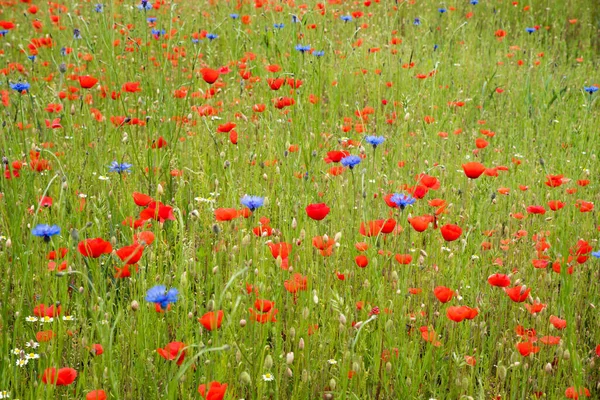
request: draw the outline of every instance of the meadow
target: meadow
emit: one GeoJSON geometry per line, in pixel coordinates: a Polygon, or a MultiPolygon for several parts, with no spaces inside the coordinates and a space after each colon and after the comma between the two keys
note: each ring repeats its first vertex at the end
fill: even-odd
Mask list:
{"type": "Polygon", "coordinates": [[[0,0],[0,151],[2,158],[0,200],[0,399],[325,399],[529,399],[600,398],[600,223],[594,203],[600,201],[599,132],[600,7],[593,1],[495,1],[292,0],[92,1],[0,0]]]}

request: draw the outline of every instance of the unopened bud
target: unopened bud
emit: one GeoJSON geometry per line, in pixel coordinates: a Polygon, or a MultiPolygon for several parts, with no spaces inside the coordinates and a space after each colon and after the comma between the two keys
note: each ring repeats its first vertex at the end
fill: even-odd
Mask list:
{"type": "Polygon", "coordinates": [[[268,354],[265,358],[264,363],[264,367],[266,370],[270,370],[272,368],[273,364],[273,360],[271,356],[271,355],[268,354]]]}
{"type": "Polygon", "coordinates": [[[298,344],[298,348],[299,350],[303,350],[305,346],[304,339],[302,338],[301,337],[298,344]]]}
{"type": "Polygon", "coordinates": [[[286,354],[286,362],[289,366],[290,365],[293,363],[294,359],[294,353],[292,352],[290,352],[286,354]]]}
{"type": "Polygon", "coordinates": [[[250,385],[252,382],[252,380],[248,372],[244,371],[240,374],[240,380],[242,384],[246,385],[250,385]]]}
{"type": "Polygon", "coordinates": [[[133,300],[130,305],[130,306],[133,311],[137,311],[139,308],[139,303],[135,300],[133,300]]]}

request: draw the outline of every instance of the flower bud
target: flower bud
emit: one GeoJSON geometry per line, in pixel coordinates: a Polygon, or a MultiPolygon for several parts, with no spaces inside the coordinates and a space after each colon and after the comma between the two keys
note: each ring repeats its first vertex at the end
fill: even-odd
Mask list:
{"type": "Polygon", "coordinates": [[[273,364],[273,360],[270,354],[268,354],[265,358],[264,363],[264,367],[266,370],[270,370],[272,368],[273,364]]]}
{"type": "Polygon", "coordinates": [[[131,309],[131,310],[135,311],[139,310],[139,303],[135,300],[133,300],[130,305],[131,309]]]}
{"type": "Polygon", "coordinates": [[[290,365],[293,363],[294,359],[294,353],[292,352],[290,352],[286,354],[286,362],[289,366],[290,365]]]}
{"type": "Polygon", "coordinates": [[[248,372],[244,371],[240,374],[240,380],[242,384],[246,385],[250,385],[252,382],[252,380],[248,372]]]}
{"type": "Polygon", "coordinates": [[[298,344],[298,348],[299,350],[303,350],[305,346],[304,339],[302,338],[301,337],[298,344]]]}

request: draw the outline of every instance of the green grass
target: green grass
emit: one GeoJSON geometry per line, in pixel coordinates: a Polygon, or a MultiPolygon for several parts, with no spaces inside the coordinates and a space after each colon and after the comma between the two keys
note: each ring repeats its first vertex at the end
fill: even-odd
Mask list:
{"type": "Polygon", "coordinates": [[[567,256],[581,238],[599,251],[597,210],[583,213],[575,206],[579,200],[598,203],[597,93],[590,96],[583,88],[598,83],[598,16],[594,2],[486,2],[399,2],[382,0],[367,7],[360,3],[326,4],[324,16],[312,1],[305,9],[279,1],[256,9],[253,2],[177,2],[144,12],[131,3],[108,2],[99,14],[92,3],[65,2],[57,25],[52,23],[48,4],[38,4],[38,14],[27,13],[30,4],[11,2],[1,6],[0,19],[16,23],[0,41],[2,74],[0,88],[9,98],[1,108],[0,149],[9,165],[21,161],[20,177],[0,178],[0,263],[4,272],[0,284],[0,390],[8,390],[12,399],[80,399],[93,389],[104,389],[110,399],[199,399],[198,385],[215,381],[228,384],[225,399],[491,399],[525,399],[543,391],[547,399],[564,398],[567,387],[585,387],[597,398],[600,376],[595,348],[600,342],[599,260],[593,257],[567,274],[567,256]],[[116,250],[132,244],[135,230],[121,223],[128,217],[138,218],[142,209],[133,202],[133,192],[142,192],[173,208],[173,219],[146,228],[156,235],[130,278],[114,279],[114,267],[124,264],[114,252],[95,259],[82,257],[76,248],[82,239],[101,237],[116,250]],[[435,213],[428,200],[445,199],[448,211],[438,216],[437,225],[458,224],[464,231],[459,240],[447,243],[432,225],[422,234],[412,229],[407,217],[435,213]],[[441,186],[402,211],[388,207],[382,198],[389,193],[406,193],[421,172],[438,178],[441,186]],[[214,209],[243,208],[239,199],[246,194],[265,197],[265,205],[248,217],[218,223],[214,209]],[[511,283],[531,287],[531,298],[516,304],[502,290],[486,283],[493,273],[511,274],[511,283]],[[160,284],[180,290],[179,300],[164,314],[145,301],[147,289],[160,284]],[[366,156],[358,166],[333,177],[324,158],[333,149],[366,156]],[[41,357],[19,368],[13,351],[50,328],[56,335],[35,350],[41,357]],[[275,301],[276,323],[251,321],[256,294],[246,292],[247,283],[259,289],[259,298],[275,301]],[[76,321],[26,322],[37,304],[56,304],[76,321]],[[394,218],[400,227],[396,233],[365,238],[359,232],[361,221],[394,218]],[[42,384],[41,375],[49,367],[74,367],[78,378],[67,387],[42,384]],[[536,330],[540,352],[523,358],[517,351],[516,325],[536,330]],[[466,178],[461,166],[468,161],[509,168],[494,177],[466,178]],[[187,344],[183,365],[163,359],[155,350],[178,341],[187,344]],[[280,268],[265,242],[290,242],[289,271],[280,268]],[[202,79],[201,68],[230,68],[220,78],[216,95],[204,99],[211,86],[202,79]],[[476,318],[457,323],[445,317],[449,305],[479,308],[476,318]],[[68,270],[48,272],[48,252],[66,247],[68,270]],[[221,328],[206,331],[197,320],[210,310],[224,310],[221,328]],[[38,224],[59,224],[62,232],[47,243],[30,232],[38,224]],[[274,77],[301,79],[301,88],[272,91],[266,81],[274,77]],[[323,202],[332,209],[323,221],[312,221],[305,212],[307,204],[323,202]],[[312,238],[325,234],[337,240],[329,258],[312,246],[312,238]],[[307,277],[307,289],[292,295],[283,286],[297,272],[307,277]],[[560,273],[532,267],[532,260],[545,256],[551,261],[564,260],[560,273]],[[53,47],[40,47],[35,61],[28,60],[32,38],[52,37],[53,47]],[[367,268],[356,267],[356,242],[369,243],[367,268]],[[368,134],[387,138],[375,151],[369,144],[344,147],[348,139],[360,143],[368,134]],[[439,303],[432,292],[439,285],[458,291],[448,304],[439,303]],[[259,238],[252,232],[262,216],[270,219],[273,235],[259,238]],[[49,162],[51,169],[36,173],[30,166],[30,150],[49,162]],[[238,145],[216,129],[227,121],[237,123],[238,145]],[[554,189],[545,184],[549,174],[562,174],[571,180],[554,189]],[[100,80],[93,89],[80,89],[78,75],[92,75],[100,80]],[[112,161],[132,164],[131,173],[109,173],[112,161]],[[533,236],[542,232],[551,247],[539,255],[533,236]],[[294,98],[296,104],[279,111],[272,102],[282,96],[294,98]],[[422,339],[421,327],[435,330],[438,347],[422,339]],[[143,126],[111,123],[117,116],[141,119],[143,126]],[[199,116],[197,109],[207,104],[219,111],[215,118],[199,116]],[[552,314],[568,321],[566,329],[558,331],[548,321],[552,314]],[[192,43],[192,33],[216,33],[219,38],[192,43]],[[297,43],[325,53],[323,58],[294,50],[297,43]],[[32,85],[22,96],[8,86],[21,80],[32,85]],[[524,308],[536,299],[548,306],[535,315],[524,308]],[[562,337],[559,346],[546,346],[538,340],[547,335],[562,337]],[[140,82],[141,92],[127,93],[121,89],[125,82],[140,82]],[[367,320],[373,306],[381,312],[358,330],[351,324],[367,320]],[[412,254],[411,264],[399,265],[394,254],[412,254]],[[339,16],[364,11],[363,17],[344,23],[339,16]],[[546,215],[527,214],[530,205],[545,206],[546,215]],[[564,201],[564,209],[549,211],[548,200],[564,201]],[[476,138],[487,139],[489,146],[474,153],[476,138]],[[105,353],[96,357],[90,351],[92,344],[102,344],[105,353]],[[41,195],[54,199],[51,208],[40,207],[41,195]],[[58,114],[44,111],[50,103],[64,106],[58,114]],[[161,136],[168,144],[159,150],[150,146],[161,136]],[[153,38],[151,29],[165,30],[168,36],[153,38]],[[63,98],[71,86],[78,89],[75,98],[63,98]],[[264,67],[277,63],[282,70],[273,74],[264,67]],[[254,104],[266,104],[264,113],[253,112],[254,104]],[[240,63],[253,77],[241,79],[240,63]],[[188,91],[182,99],[172,95],[182,87],[188,91]],[[45,127],[58,117],[62,128],[45,127]],[[37,33],[31,25],[37,18],[43,25],[37,33]],[[541,29],[529,35],[524,28],[538,25],[541,29]],[[476,366],[467,365],[465,356],[475,356],[476,366]],[[149,16],[158,18],[153,28],[145,20],[149,16]],[[74,28],[80,29],[82,39],[73,39],[74,28]],[[449,107],[452,101],[465,102],[463,107],[449,107]],[[361,120],[365,106],[374,111],[361,120]],[[415,76],[436,71],[424,80],[415,76]],[[92,108],[103,114],[98,122],[92,108]],[[73,49],[63,57],[61,47],[73,49]]]}

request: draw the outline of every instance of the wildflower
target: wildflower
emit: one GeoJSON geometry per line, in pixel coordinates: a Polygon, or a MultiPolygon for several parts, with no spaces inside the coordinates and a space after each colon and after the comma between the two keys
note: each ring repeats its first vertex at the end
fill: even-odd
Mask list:
{"type": "Polygon", "coordinates": [[[63,316],[62,319],[64,321],[75,321],[75,320],[74,316],[70,315],[66,316],[63,316]]]}
{"type": "Polygon", "coordinates": [[[143,10],[151,10],[153,9],[153,5],[148,2],[150,1],[146,0],[141,0],[140,6],[139,4],[137,7],[138,9],[143,10]]]}
{"type": "Polygon", "coordinates": [[[413,25],[418,26],[421,24],[420,18],[414,18],[413,25]]]}
{"type": "Polygon", "coordinates": [[[229,15],[231,19],[235,19],[234,20],[239,18],[239,14],[231,14],[229,15]]]}
{"type": "Polygon", "coordinates": [[[414,204],[416,201],[416,199],[409,195],[395,193],[395,194],[391,196],[390,201],[395,204],[403,210],[406,206],[414,204]]]}
{"type": "Polygon", "coordinates": [[[208,391],[207,389],[207,385],[203,384],[199,385],[198,390],[199,394],[207,400],[221,400],[224,398],[226,391],[228,385],[226,383],[222,384],[216,381],[208,383],[208,391]]]}
{"type": "Polygon", "coordinates": [[[275,29],[282,29],[284,28],[284,24],[282,23],[279,24],[275,23],[274,26],[275,29]]]}
{"type": "Polygon", "coordinates": [[[325,52],[321,50],[322,51],[314,51],[312,54],[316,57],[323,57],[325,54],[325,52]]]}
{"type": "Polygon", "coordinates": [[[38,318],[34,316],[27,316],[25,320],[27,321],[25,322],[37,322],[38,320],[38,318]]]}
{"type": "Polygon", "coordinates": [[[110,172],[116,172],[120,174],[124,172],[130,172],[130,168],[132,167],[132,164],[126,163],[118,163],[117,161],[113,161],[110,166],[109,171],[110,172]]]}
{"type": "Polygon", "coordinates": [[[22,350],[18,348],[15,348],[11,351],[13,355],[20,355],[22,351],[22,350]]]}
{"type": "Polygon", "coordinates": [[[34,349],[38,347],[39,347],[39,343],[34,341],[35,340],[31,340],[28,342],[26,342],[25,346],[29,348],[33,348],[34,349]]]}
{"type": "Polygon", "coordinates": [[[366,136],[365,139],[366,142],[372,145],[374,149],[385,141],[385,138],[382,136],[366,136]]]}
{"type": "Polygon", "coordinates": [[[446,224],[440,228],[440,230],[445,241],[452,241],[456,240],[460,237],[462,233],[462,229],[457,225],[450,224],[446,224]]]}
{"type": "Polygon", "coordinates": [[[482,175],[485,170],[485,166],[482,164],[478,162],[470,162],[462,165],[465,174],[468,178],[472,179],[476,179],[482,175]]]}
{"type": "Polygon", "coordinates": [[[23,93],[24,91],[28,91],[30,87],[30,84],[26,82],[16,82],[18,83],[10,84],[10,88],[20,93],[23,93]]]}
{"type": "Polygon", "coordinates": [[[479,0],[471,0],[470,3],[472,5],[477,5],[479,2],[479,0]]]}
{"type": "Polygon", "coordinates": [[[85,76],[79,76],[78,78],[80,85],[83,89],[89,89],[96,85],[98,81],[98,79],[92,76],[87,75],[85,76]]]}
{"type": "Polygon", "coordinates": [[[440,14],[446,13],[447,10],[444,8],[439,8],[438,11],[440,14]]]}
{"type": "Polygon", "coordinates": [[[58,370],[58,372],[56,368],[49,368],[44,371],[42,378],[42,382],[46,384],[51,384],[59,386],[63,386],[70,385],[76,379],[77,375],[77,370],[70,368],[62,368],[58,370]]]}
{"type": "Polygon", "coordinates": [[[157,20],[157,18],[155,17],[148,17],[147,19],[147,23],[155,23],[157,20]]]}
{"type": "Polygon", "coordinates": [[[10,398],[10,393],[7,391],[0,391],[0,399],[6,399],[10,398]]]}
{"type": "Polygon", "coordinates": [[[18,359],[16,362],[16,366],[21,367],[23,367],[28,364],[28,359],[24,358],[22,359],[18,359]]]}
{"type": "Polygon", "coordinates": [[[206,329],[211,331],[220,328],[224,314],[222,310],[218,310],[215,316],[215,312],[209,312],[205,314],[198,320],[204,327],[206,329]]]}
{"type": "Polygon", "coordinates": [[[27,360],[35,359],[39,359],[40,358],[39,354],[31,353],[27,353],[25,356],[27,360]]]}
{"type": "Polygon", "coordinates": [[[263,381],[267,382],[272,381],[274,380],[274,376],[270,373],[267,373],[262,375],[263,381]]]}
{"type": "Polygon", "coordinates": [[[292,21],[293,23],[297,23],[301,21],[300,20],[297,16],[298,15],[292,15],[291,18],[292,16],[292,21]]]}
{"type": "Polygon", "coordinates": [[[584,91],[590,94],[591,95],[599,90],[600,89],[596,86],[594,86],[586,87],[584,85],[584,91]]]}
{"type": "Polygon", "coordinates": [[[78,244],[78,251],[82,256],[86,257],[97,258],[104,254],[108,254],[112,252],[112,246],[110,242],[106,241],[101,238],[96,238],[94,239],[89,239],[82,241],[78,244]]]}
{"type": "Polygon", "coordinates": [[[331,359],[327,360],[327,363],[331,365],[333,365],[337,364],[337,361],[334,359],[331,359]]]}
{"type": "Polygon", "coordinates": [[[41,237],[43,238],[45,242],[49,242],[51,237],[60,233],[60,227],[56,225],[48,226],[50,225],[43,224],[39,224],[34,228],[32,230],[32,234],[35,236],[41,237]]]}
{"type": "Polygon", "coordinates": [[[76,28],[73,31],[73,35],[74,39],[80,39],[82,38],[80,29],[76,28]]]}
{"type": "Polygon", "coordinates": [[[103,4],[98,3],[98,4],[95,5],[94,11],[98,13],[102,13],[103,11],[103,4]]]}
{"type": "Polygon", "coordinates": [[[351,22],[353,20],[352,16],[348,15],[343,15],[339,18],[343,21],[346,22],[351,22]]]}
{"type": "Polygon", "coordinates": [[[262,206],[264,202],[264,198],[258,196],[254,196],[244,195],[246,196],[242,197],[240,201],[242,205],[246,206],[252,212],[256,209],[262,206]]]}
{"type": "Polygon", "coordinates": [[[47,316],[42,317],[40,320],[41,323],[52,323],[54,320],[54,318],[46,315],[47,316]]]}
{"type": "Polygon", "coordinates": [[[600,260],[600,251],[596,251],[598,252],[592,252],[591,255],[595,258],[599,258],[600,260]]]}
{"type": "Polygon", "coordinates": [[[303,45],[299,44],[295,46],[295,48],[296,50],[302,52],[300,53],[304,53],[310,51],[311,47],[310,45],[303,45]]]}
{"type": "Polygon", "coordinates": [[[219,36],[218,35],[213,33],[210,33],[206,35],[206,38],[210,40],[211,41],[217,39],[219,36]]]}
{"type": "Polygon", "coordinates": [[[309,204],[306,208],[306,212],[309,218],[319,221],[324,219],[328,214],[330,210],[330,208],[324,203],[320,203],[318,204],[309,204]]]}
{"type": "Polygon", "coordinates": [[[175,303],[178,298],[178,291],[176,288],[172,288],[167,292],[165,285],[157,285],[148,290],[145,300],[160,305],[161,309],[166,309],[169,303],[175,303]]]}
{"type": "Polygon", "coordinates": [[[105,391],[100,389],[99,389],[89,392],[86,396],[86,400],[106,400],[107,396],[105,391]]]}
{"type": "Polygon", "coordinates": [[[172,342],[166,345],[165,348],[161,348],[157,349],[157,353],[162,357],[167,360],[172,360],[177,359],[177,365],[181,365],[183,363],[186,354],[185,349],[185,344],[181,342],[172,342]]]}
{"type": "Polygon", "coordinates": [[[343,157],[340,162],[344,167],[348,167],[352,169],[361,162],[361,158],[359,156],[353,155],[350,155],[343,157]]]}

